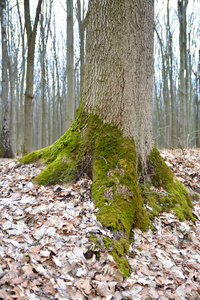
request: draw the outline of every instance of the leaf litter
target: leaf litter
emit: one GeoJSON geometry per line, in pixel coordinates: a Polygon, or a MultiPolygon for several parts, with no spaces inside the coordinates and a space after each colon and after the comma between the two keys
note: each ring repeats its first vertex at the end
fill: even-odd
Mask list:
{"type": "MultiPolygon", "coordinates": [[[[104,237],[115,238],[111,231],[102,227],[96,218],[94,205],[91,199],[91,180],[86,176],[82,178],[74,185],[39,186],[32,183],[32,179],[45,167],[34,164],[23,165],[12,159],[0,159],[0,168],[1,172],[0,183],[0,299],[29,299],[33,300],[42,299],[73,299],[77,300],[88,299],[100,300],[145,299],[176,299],[200,299],[200,280],[199,276],[200,264],[200,206],[198,197],[193,200],[195,222],[189,221],[180,222],[173,212],[161,214],[154,219],[154,231],[142,232],[137,228],[133,228],[134,242],[130,246],[128,258],[132,273],[125,280],[109,252],[113,249],[106,249],[103,242],[104,237]],[[97,245],[91,240],[91,234],[96,236],[97,245]]],[[[198,149],[189,149],[183,154],[178,150],[162,150],[161,154],[169,166],[179,179],[188,187],[194,191],[198,192],[200,188],[199,184],[200,164],[198,160],[200,154],[198,149]]]]}

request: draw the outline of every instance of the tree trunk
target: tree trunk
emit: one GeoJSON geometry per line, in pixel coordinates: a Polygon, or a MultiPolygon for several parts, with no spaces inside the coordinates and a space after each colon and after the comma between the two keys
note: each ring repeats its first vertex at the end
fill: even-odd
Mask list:
{"type": "Polygon", "coordinates": [[[170,112],[169,101],[168,82],[168,72],[167,74],[168,69],[166,65],[167,64],[166,59],[167,56],[168,58],[168,53],[164,52],[164,48],[162,39],[157,30],[158,29],[155,29],[158,40],[160,45],[162,62],[162,93],[164,104],[164,111],[162,115],[164,120],[163,119],[164,135],[163,133],[164,141],[164,148],[169,148],[169,139],[170,119],[170,112]]]}
{"type": "Polygon", "coordinates": [[[173,83],[173,57],[172,38],[172,34],[170,26],[170,17],[169,4],[169,0],[167,2],[167,22],[169,45],[169,71],[170,87],[170,91],[171,109],[171,145],[173,149],[175,146],[175,120],[174,103],[174,95],[173,88],[174,90],[173,83]]]}
{"type": "Polygon", "coordinates": [[[46,49],[45,32],[44,17],[45,16],[41,15],[40,24],[40,38],[41,40],[40,51],[41,75],[41,101],[42,117],[42,121],[41,119],[42,125],[42,138],[41,142],[42,148],[46,147],[48,144],[48,133],[47,128],[48,130],[47,117],[47,106],[46,87],[46,71],[45,67],[46,49]]]}
{"type": "Polygon", "coordinates": [[[53,114],[52,119],[53,117],[52,124],[52,135],[51,133],[53,141],[53,142],[56,141],[57,137],[57,131],[58,133],[57,126],[56,109],[56,99],[55,101],[56,96],[55,77],[55,63],[53,60],[53,73],[52,78],[53,76],[52,89],[52,102],[53,110],[53,114]]]}
{"type": "Polygon", "coordinates": [[[22,69],[21,75],[20,94],[20,101],[18,109],[18,130],[17,149],[17,153],[18,155],[22,154],[23,150],[22,148],[23,144],[23,129],[24,113],[23,115],[24,107],[24,87],[25,69],[25,43],[24,39],[25,31],[23,27],[21,15],[20,11],[19,4],[18,0],[17,1],[17,8],[20,25],[20,31],[22,42],[22,54],[21,52],[22,58],[22,65],[21,69],[22,69]]]}
{"type": "Polygon", "coordinates": [[[188,90],[187,85],[188,81],[187,78],[188,74],[187,61],[187,43],[186,45],[187,38],[186,27],[187,29],[186,22],[186,11],[188,3],[188,0],[178,0],[178,13],[180,30],[179,35],[180,60],[180,73],[179,71],[180,83],[179,95],[180,103],[180,139],[181,147],[185,147],[186,143],[187,125],[188,120],[187,119],[188,97],[188,90]]]}
{"type": "Polygon", "coordinates": [[[8,97],[8,75],[7,71],[8,67],[8,61],[7,40],[6,31],[7,21],[6,4],[6,0],[2,0],[1,3],[1,30],[2,52],[2,109],[3,113],[2,120],[2,124],[0,140],[0,157],[9,158],[13,157],[13,153],[11,145],[10,137],[9,124],[9,118],[8,97]]]}
{"type": "Polygon", "coordinates": [[[84,54],[85,46],[85,38],[84,40],[85,34],[86,22],[84,14],[84,0],[82,4],[82,10],[81,7],[81,1],[79,0],[77,0],[77,17],[79,29],[79,38],[80,56],[80,91],[82,90],[83,82],[84,66],[85,52],[84,54]]]}
{"type": "Polygon", "coordinates": [[[34,24],[32,29],[30,13],[29,0],[24,0],[25,23],[27,35],[28,45],[27,66],[26,81],[25,104],[24,110],[25,120],[24,143],[24,154],[30,153],[32,150],[32,138],[33,134],[32,113],[32,102],[34,97],[33,93],[34,71],[34,64],[35,42],[38,22],[39,20],[39,16],[41,9],[42,0],[38,0],[38,2],[35,19],[34,24]]]}
{"type": "MultiPolygon", "coordinates": [[[[200,99],[200,50],[199,48],[198,63],[198,67],[197,71],[198,81],[199,85],[198,83],[199,90],[197,90],[197,98],[198,104],[197,108],[199,111],[200,99]]],[[[198,130],[198,142],[197,147],[200,147],[200,133],[198,130]]],[[[200,128],[200,122],[198,125],[198,128],[200,128]]]]}
{"type": "MultiPolygon", "coordinates": [[[[149,0],[142,1],[138,0],[111,1],[107,0],[91,0],[89,7],[87,33],[87,46],[82,99],[75,121],[68,131],[56,142],[51,146],[41,150],[33,152],[22,160],[22,162],[32,162],[40,159],[49,164],[35,179],[39,184],[52,183],[58,181],[70,181],[79,177],[86,173],[93,179],[92,194],[95,204],[99,208],[97,217],[103,225],[115,231],[119,231],[119,237],[127,239],[131,238],[131,228],[137,226],[146,231],[149,225],[149,218],[158,213],[163,209],[169,210],[173,209],[181,219],[193,217],[190,208],[191,202],[185,188],[180,183],[165,164],[154,146],[152,132],[152,106],[153,70],[153,1],[149,0]],[[163,187],[166,192],[166,197],[149,189],[151,185],[157,188],[163,187]],[[148,212],[144,207],[146,203],[154,208],[148,212]],[[148,180],[148,185],[144,184],[148,180]]],[[[117,257],[121,269],[123,269],[122,258],[117,257]]]]}
{"type": "Polygon", "coordinates": [[[75,94],[74,83],[74,48],[73,27],[73,0],[67,0],[67,95],[66,116],[66,129],[68,129],[71,125],[74,119],[75,115],[75,97],[74,92],[75,94]]]}
{"type": "Polygon", "coordinates": [[[52,0],[51,0],[49,4],[49,8],[46,2],[46,12],[44,7],[42,7],[42,11],[40,21],[40,52],[41,74],[41,97],[42,119],[42,139],[41,143],[43,149],[45,147],[50,144],[48,144],[48,137],[49,133],[48,128],[48,118],[47,97],[47,83],[46,76],[47,78],[46,69],[46,62],[47,44],[49,36],[50,28],[51,17],[52,5],[52,0]],[[46,18],[44,20],[44,16],[45,14],[46,18]],[[48,10],[48,15],[47,13],[48,10]]]}
{"type": "Polygon", "coordinates": [[[15,156],[17,153],[17,97],[15,91],[15,87],[16,83],[15,83],[17,76],[16,72],[17,68],[17,58],[16,56],[15,61],[12,65],[10,54],[8,57],[8,68],[9,72],[10,90],[10,108],[11,106],[10,113],[10,132],[11,142],[13,153],[15,156]]]}

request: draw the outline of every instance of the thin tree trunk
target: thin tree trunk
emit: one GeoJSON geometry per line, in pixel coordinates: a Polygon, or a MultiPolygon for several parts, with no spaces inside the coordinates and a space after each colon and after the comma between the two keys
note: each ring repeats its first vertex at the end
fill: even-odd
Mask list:
{"type": "Polygon", "coordinates": [[[75,98],[74,91],[75,93],[74,84],[74,48],[73,27],[73,0],[67,0],[67,95],[66,116],[66,124],[65,126],[67,130],[71,125],[74,119],[75,115],[75,98]]]}
{"type": "Polygon", "coordinates": [[[6,4],[6,0],[2,0],[1,3],[1,30],[2,52],[2,112],[3,110],[2,124],[0,140],[0,157],[5,157],[9,158],[13,157],[13,151],[11,145],[10,136],[9,123],[9,119],[8,98],[8,75],[7,71],[8,67],[8,61],[7,40],[6,31],[7,21],[6,4]]]}
{"type": "Polygon", "coordinates": [[[187,101],[188,101],[187,94],[188,91],[187,86],[187,74],[188,76],[187,67],[187,61],[186,42],[187,38],[186,29],[187,28],[186,23],[186,11],[188,3],[188,0],[178,0],[178,13],[180,30],[179,33],[179,37],[180,59],[180,73],[179,71],[180,83],[179,95],[180,103],[180,121],[179,119],[180,125],[180,147],[185,147],[186,143],[187,125],[188,120],[187,119],[187,112],[186,110],[188,106],[187,101]]]}
{"type": "Polygon", "coordinates": [[[22,154],[23,150],[23,131],[24,125],[23,127],[24,119],[24,89],[25,69],[25,44],[24,37],[25,31],[23,28],[21,16],[19,7],[19,3],[18,0],[17,1],[17,7],[20,25],[20,30],[22,42],[22,60],[21,71],[22,69],[21,75],[20,94],[20,101],[18,109],[19,110],[18,119],[18,130],[17,149],[17,153],[18,155],[22,154]]]}
{"type": "Polygon", "coordinates": [[[82,90],[83,82],[84,69],[85,49],[85,40],[84,38],[85,34],[86,22],[84,14],[84,0],[82,3],[82,10],[81,7],[81,1],[79,0],[77,0],[77,17],[79,29],[79,38],[80,56],[80,91],[82,90]]]}
{"type": "MultiPolygon", "coordinates": [[[[198,75],[199,89],[197,92],[199,96],[196,96],[198,97],[197,101],[198,99],[198,108],[199,110],[200,101],[199,97],[200,97],[200,48],[199,50],[198,65],[198,73],[197,71],[198,75]]],[[[198,131],[198,142],[197,147],[200,147],[200,131],[198,131]]],[[[200,122],[199,120],[199,125],[198,125],[200,129],[200,122]]]]}
{"type": "Polygon", "coordinates": [[[27,65],[26,82],[25,103],[24,110],[25,120],[24,143],[24,154],[26,154],[32,151],[33,126],[32,121],[32,102],[34,97],[33,93],[34,71],[34,64],[35,42],[38,22],[39,20],[39,16],[41,9],[42,0],[38,0],[38,2],[35,19],[33,27],[33,29],[31,24],[30,9],[29,0],[24,0],[24,5],[25,23],[27,35],[28,44],[27,65]]]}
{"type": "Polygon", "coordinates": [[[56,107],[56,102],[55,98],[56,98],[55,77],[55,62],[53,62],[53,80],[52,95],[52,99],[53,113],[53,117],[52,124],[53,122],[52,128],[52,132],[53,142],[55,142],[56,141],[58,137],[57,132],[58,132],[57,128],[57,124],[56,107]]]}
{"type": "Polygon", "coordinates": [[[157,30],[155,29],[158,39],[160,45],[162,61],[162,83],[163,81],[162,88],[162,92],[165,109],[165,110],[163,113],[163,119],[165,120],[163,124],[163,126],[165,129],[165,135],[164,133],[165,139],[165,143],[164,147],[167,148],[169,148],[169,140],[170,122],[170,115],[169,100],[168,83],[167,70],[168,72],[166,65],[166,56],[164,52],[164,48],[162,40],[157,30]]]}
{"type": "Polygon", "coordinates": [[[172,35],[170,25],[169,5],[169,0],[168,0],[167,5],[167,23],[169,42],[169,71],[170,87],[170,91],[171,109],[171,130],[170,139],[172,148],[176,147],[175,146],[175,128],[174,130],[175,124],[175,117],[174,106],[174,102],[173,83],[173,60],[172,39],[172,35]]]}
{"type": "Polygon", "coordinates": [[[8,57],[8,68],[9,72],[10,90],[10,108],[11,106],[10,113],[10,132],[11,142],[13,153],[15,156],[17,152],[17,101],[15,91],[15,85],[16,71],[15,71],[17,67],[15,63],[14,67],[11,63],[11,59],[12,58],[8,57]]]}

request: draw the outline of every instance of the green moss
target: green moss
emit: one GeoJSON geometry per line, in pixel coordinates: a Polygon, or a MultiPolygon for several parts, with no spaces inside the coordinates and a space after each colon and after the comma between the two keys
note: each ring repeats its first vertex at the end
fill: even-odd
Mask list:
{"type": "Polygon", "coordinates": [[[103,225],[117,231],[124,231],[125,236],[129,237],[132,226],[137,226],[146,231],[150,223],[146,213],[143,207],[143,203],[137,181],[136,166],[136,160],[135,145],[133,140],[123,137],[122,132],[119,131],[116,126],[112,126],[107,124],[103,124],[99,127],[99,120],[95,121],[93,120],[91,131],[97,133],[94,146],[93,175],[92,195],[96,206],[99,207],[97,217],[103,225]],[[94,130],[93,126],[96,126],[94,130]]]}
{"type": "Polygon", "coordinates": [[[22,157],[19,161],[23,163],[30,163],[38,161],[41,163],[47,164],[47,166],[39,175],[35,177],[34,181],[40,184],[51,184],[55,183],[59,181],[70,181],[78,177],[81,171],[82,167],[82,161],[83,139],[80,133],[81,127],[85,125],[83,121],[81,125],[76,119],[68,131],[57,141],[52,145],[48,147],[32,152],[26,156],[22,157]]]}
{"type": "Polygon", "coordinates": [[[165,163],[160,155],[160,154],[155,147],[151,152],[149,159],[149,165],[151,169],[151,181],[154,187],[158,188],[158,189],[162,187],[166,192],[166,195],[154,192],[150,192],[150,190],[145,191],[141,186],[142,194],[144,199],[144,203],[148,203],[148,204],[153,210],[148,213],[150,218],[158,214],[162,211],[167,211],[174,210],[175,214],[179,217],[180,220],[189,219],[193,219],[191,208],[192,207],[192,203],[186,188],[176,179],[174,175],[169,168],[165,163]]]}
{"type": "Polygon", "coordinates": [[[97,241],[97,236],[91,232],[90,233],[89,239],[94,246],[95,244],[95,249],[97,245],[98,248],[99,246],[99,245],[97,241]]]}
{"type": "Polygon", "coordinates": [[[110,250],[110,253],[113,257],[124,277],[126,277],[130,276],[131,270],[130,266],[126,257],[126,255],[128,255],[129,246],[129,242],[125,239],[121,238],[120,239],[119,241],[110,239],[111,238],[106,238],[103,240],[106,248],[110,250]]]}

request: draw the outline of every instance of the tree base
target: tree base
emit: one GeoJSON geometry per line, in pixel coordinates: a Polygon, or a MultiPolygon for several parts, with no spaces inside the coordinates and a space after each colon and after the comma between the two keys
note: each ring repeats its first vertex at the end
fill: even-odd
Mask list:
{"type": "MultiPolygon", "coordinates": [[[[92,197],[98,211],[96,215],[98,220],[106,227],[117,233],[116,236],[117,242],[123,245],[125,241],[129,242],[133,237],[131,234],[133,227],[138,227],[144,231],[148,229],[151,223],[150,219],[164,210],[174,210],[181,220],[185,218],[192,219],[192,214],[191,210],[192,204],[186,189],[174,176],[166,164],[165,164],[156,148],[152,150],[148,160],[148,178],[151,180],[145,186],[144,183],[138,184],[137,165],[135,145],[133,140],[128,138],[123,137],[122,132],[115,126],[105,124],[96,116],[92,115],[88,118],[82,114],[74,122],[67,132],[57,141],[53,145],[31,153],[19,160],[23,163],[29,163],[39,161],[47,164],[47,167],[33,180],[39,184],[52,184],[60,181],[69,182],[76,180],[85,173],[93,180],[92,189],[92,197]],[[162,187],[166,193],[163,195],[158,191],[162,187]],[[150,187],[156,188],[152,191],[150,187]],[[150,211],[147,207],[151,207],[150,211]]],[[[123,246],[119,254],[116,249],[119,249],[119,245],[113,248],[113,254],[124,275],[127,275],[127,262],[125,257],[128,248],[123,246]]]]}

